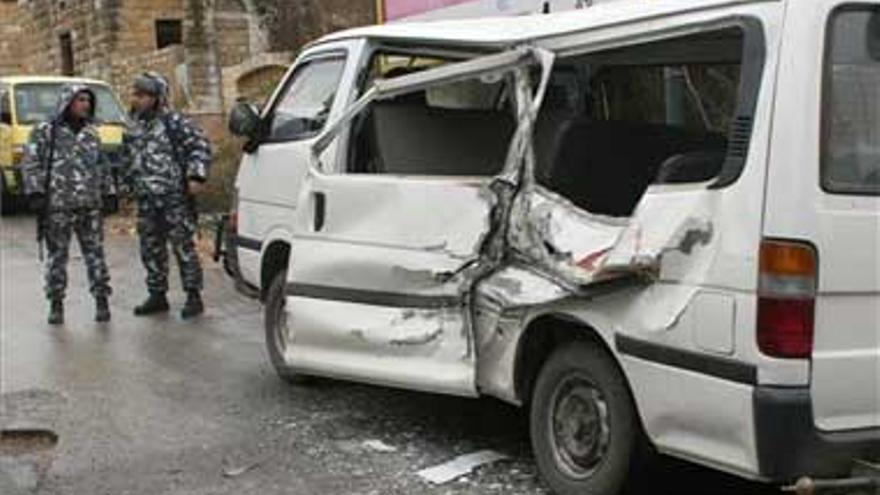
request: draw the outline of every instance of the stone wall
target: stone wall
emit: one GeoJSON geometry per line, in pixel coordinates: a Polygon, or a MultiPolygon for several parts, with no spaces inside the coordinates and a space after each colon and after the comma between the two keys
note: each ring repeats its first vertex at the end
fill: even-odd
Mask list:
{"type": "Polygon", "coordinates": [[[253,21],[246,9],[245,5],[237,0],[217,0],[214,13],[214,23],[217,34],[218,62],[221,68],[239,64],[248,59],[251,55],[259,52],[258,47],[252,47],[250,25],[253,21]]]}
{"type": "Polygon", "coordinates": [[[305,44],[325,34],[342,29],[376,23],[376,0],[254,0],[255,6],[269,35],[269,46],[272,51],[296,51],[305,44]]]}
{"type": "Polygon", "coordinates": [[[124,99],[128,96],[133,79],[146,70],[156,71],[168,78],[171,86],[171,100],[176,107],[183,108],[187,107],[190,100],[189,90],[185,82],[185,74],[181,77],[181,73],[185,73],[184,56],[184,48],[178,44],[159,50],[113,60],[111,64],[111,77],[106,79],[114,88],[118,95],[124,99]]]}
{"type": "Polygon", "coordinates": [[[231,108],[237,98],[244,98],[252,102],[260,103],[264,101],[287,70],[294,56],[291,52],[277,52],[273,53],[265,53],[251,58],[241,64],[222,68],[224,104],[225,109],[231,108]]]}
{"type": "MultiPolygon", "coordinates": [[[[117,6],[119,22],[115,34],[118,40],[114,48],[117,53],[126,57],[139,55],[156,51],[158,47],[156,37],[155,26],[156,20],[184,20],[186,13],[184,6],[184,0],[115,0],[119,5],[117,6]]],[[[186,44],[186,33],[184,29],[184,44],[186,44]]]]}
{"type": "Polygon", "coordinates": [[[171,80],[175,101],[179,107],[209,115],[222,113],[239,96],[262,100],[287,69],[296,52],[305,44],[328,32],[375,22],[375,0],[0,0],[0,73],[57,74],[62,73],[61,36],[69,35],[72,42],[73,74],[108,80],[124,98],[134,76],[146,70],[160,71],[171,80]],[[158,50],[156,34],[156,20],[182,20],[182,44],[158,50]]]}
{"type": "Polygon", "coordinates": [[[11,12],[9,16],[3,15],[2,19],[14,18],[13,24],[26,34],[16,41],[5,35],[4,24],[0,22],[0,50],[18,41],[19,54],[8,58],[16,61],[17,71],[32,74],[62,74],[61,35],[70,35],[73,48],[73,74],[106,80],[125,92],[132,76],[145,70],[155,70],[163,73],[181,90],[178,96],[192,109],[213,112],[222,111],[222,85],[220,70],[221,66],[241,64],[252,55],[252,32],[255,16],[250,15],[241,0],[20,0],[16,2],[0,1],[1,13],[11,12]],[[182,24],[182,44],[158,50],[156,27],[157,20],[180,20],[182,24]]]}
{"type": "Polygon", "coordinates": [[[18,9],[16,0],[0,0],[0,75],[23,73],[25,68],[22,58],[19,54],[21,47],[21,28],[18,23],[18,9]]]}

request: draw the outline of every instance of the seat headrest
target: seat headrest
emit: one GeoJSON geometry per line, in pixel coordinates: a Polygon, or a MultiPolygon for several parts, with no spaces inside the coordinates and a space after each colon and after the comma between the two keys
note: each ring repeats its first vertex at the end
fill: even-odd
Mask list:
{"type": "Polygon", "coordinates": [[[673,155],[660,165],[655,182],[659,184],[670,184],[707,181],[716,177],[720,172],[726,157],[726,152],[722,150],[700,150],[673,155]]]}

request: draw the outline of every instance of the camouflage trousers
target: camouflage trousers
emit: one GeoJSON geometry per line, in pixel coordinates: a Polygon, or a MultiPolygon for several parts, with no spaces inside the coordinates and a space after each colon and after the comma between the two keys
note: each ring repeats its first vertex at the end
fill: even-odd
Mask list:
{"type": "Polygon", "coordinates": [[[196,229],[195,220],[185,200],[180,198],[157,200],[139,200],[138,205],[138,217],[137,226],[140,242],[141,259],[147,273],[146,282],[148,290],[152,293],[165,293],[168,289],[168,278],[169,266],[167,246],[170,244],[178,263],[183,288],[187,291],[198,291],[202,289],[203,281],[203,274],[194,240],[196,229]]]}
{"type": "Polygon", "coordinates": [[[85,262],[90,285],[90,291],[95,297],[111,295],[110,278],[105,259],[103,244],[103,216],[99,209],[79,209],[77,210],[55,211],[49,213],[46,226],[46,240],[47,254],[45,281],[45,292],[48,299],[64,299],[67,285],[67,265],[69,257],[69,247],[73,232],[77,236],[81,252],[85,262]]]}

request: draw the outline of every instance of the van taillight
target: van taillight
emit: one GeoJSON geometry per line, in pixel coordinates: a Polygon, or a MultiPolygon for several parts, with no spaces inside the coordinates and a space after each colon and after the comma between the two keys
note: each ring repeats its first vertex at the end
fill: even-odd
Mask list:
{"type": "Polygon", "coordinates": [[[815,250],[809,245],[795,242],[763,240],[760,250],[760,272],[757,326],[757,339],[760,350],[766,355],[779,358],[810,358],[813,349],[815,296],[817,285],[817,258],[815,250]]]}

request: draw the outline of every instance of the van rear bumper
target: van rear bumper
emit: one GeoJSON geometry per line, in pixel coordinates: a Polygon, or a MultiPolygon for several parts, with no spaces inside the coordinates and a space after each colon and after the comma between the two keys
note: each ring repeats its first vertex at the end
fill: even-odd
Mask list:
{"type": "Polygon", "coordinates": [[[834,478],[849,475],[852,471],[854,461],[860,459],[865,460],[880,459],[880,428],[875,428],[841,432],[822,432],[815,427],[810,390],[806,387],[787,388],[775,387],[756,387],[754,392],[753,409],[758,462],[761,477],[774,482],[790,482],[802,476],[834,478]]]}

